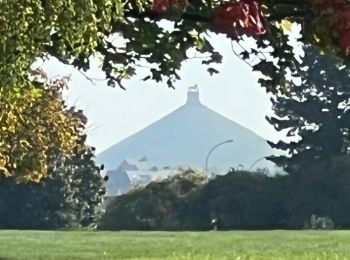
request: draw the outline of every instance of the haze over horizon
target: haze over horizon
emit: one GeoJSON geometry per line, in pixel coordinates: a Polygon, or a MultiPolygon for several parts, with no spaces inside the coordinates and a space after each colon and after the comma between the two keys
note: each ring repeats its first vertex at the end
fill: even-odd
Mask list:
{"type": "MultiPolygon", "coordinates": [[[[264,139],[235,122],[224,117],[202,104],[199,98],[199,92],[197,87],[191,87],[188,92],[188,96],[186,104],[147,127],[107,149],[97,155],[97,162],[104,165],[107,170],[116,170],[126,158],[137,159],[145,156],[152,162],[159,167],[175,168],[179,166],[189,166],[198,169],[203,169],[208,167],[218,173],[226,172],[231,167],[235,168],[240,167],[247,169],[258,159],[278,153],[270,147],[264,139]],[[215,149],[215,153],[211,156],[211,161],[206,163],[206,157],[211,149],[218,144],[229,140],[230,142],[215,149]]],[[[264,167],[274,170],[274,165],[265,161],[258,164],[258,167],[264,167]]]]}
{"type": "Polygon", "coordinates": [[[211,77],[202,64],[201,60],[196,57],[185,62],[179,74],[183,78],[175,84],[176,90],[170,89],[164,84],[140,80],[146,76],[145,71],[141,68],[133,79],[123,81],[127,91],[117,88],[106,87],[106,82],[101,80],[104,76],[94,62],[92,69],[85,74],[93,79],[93,83],[82,74],[71,67],[64,65],[53,59],[44,62],[44,68],[50,76],[56,76],[71,75],[70,89],[66,93],[65,98],[69,105],[74,105],[83,110],[88,118],[87,132],[88,136],[88,143],[96,148],[97,154],[116,143],[130,136],[175,110],[185,103],[188,87],[197,84],[200,90],[202,103],[223,116],[253,131],[262,137],[275,142],[285,137],[283,133],[276,132],[270,124],[265,120],[265,116],[272,114],[270,98],[258,84],[256,76],[250,67],[232,53],[230,41],[223,37],[215,36],[215,45],[223,55],[223,63],[214,67],[221,72],[211,77]]]}

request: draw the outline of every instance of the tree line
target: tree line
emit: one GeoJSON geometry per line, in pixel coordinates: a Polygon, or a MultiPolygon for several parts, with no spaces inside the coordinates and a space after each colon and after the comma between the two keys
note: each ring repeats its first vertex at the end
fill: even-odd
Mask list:
{"type": "Polygon", "coordinates": [[[143,188],[112,199],[107,205],[105,213],[102,217],[97,229],[106,230],[213,230],[212,221],[216,220],[216,229],[221,230],[243,229],[248,230],[282,229],[304,229],[319,228],[346,229],[350,228],[350,203],[348,186],[350,182],[350,163],[349,156],[335,157],[325,162],[303,168],[293,175],[280,175],[272,177],[260,172],[234,171],[209,181],[201,174],[191,170],[173,178],[162,182],[152,183],[143,188]]]}

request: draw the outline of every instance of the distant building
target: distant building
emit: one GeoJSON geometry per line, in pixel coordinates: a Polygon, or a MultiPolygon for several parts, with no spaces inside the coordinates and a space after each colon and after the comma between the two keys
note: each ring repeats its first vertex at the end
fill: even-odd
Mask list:
{"type": "Polygon", "coordinates": [[[150,163],[145,156],[138,160],[130,159],[125,159],[119,166],[116,170],[109,170],[105,173],[110,177],[107,183],[107,196],[112,196],[124,194],[134,187],[137,187],[146,185],[152,181],[161,180],[179,173],[179,171],[175,169],[170,169],[170,167],[163,167],[162,169],[158,169],[158,167],[150,163]]]}

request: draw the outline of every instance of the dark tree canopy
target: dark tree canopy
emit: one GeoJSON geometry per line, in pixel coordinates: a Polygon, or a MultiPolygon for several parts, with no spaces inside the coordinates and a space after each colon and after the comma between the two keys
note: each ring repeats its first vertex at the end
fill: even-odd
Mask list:
{"type": "Polygon", "coordinates": [[[280,141],[275,147],[286,150],[291,158],[283,156],[274,160],[279,164],[292,169],[314,163],[330,159],[333,156],[347,155],[349,152],[350,139],[349,141],[350,116],[349,105],[350,99],[349,70],[341,59],[322,54],[318,49],[309,46],[305,48],[305,56],[303,64],[303,71],[300,73],[301,85],[295,85],[285,94],[277,94],[271,99],[273,103],[273,109],[276,116],[267,119],[278,131],[283,130],[288,130],[288,136],[299,136],[302,140],[289,143],[280,141]]]}
{"type": "Polygon", "coordinates": [[[50,158],[48,162],[48,167],[46,175],[38,182],[20,182],[14,177],[0,177],[0,228],[27,229],[53,229],[66,228],[95,227],[102,213],[102,202],[104,194],[104,181],[100,174],[100,169],[95,164],[92,148],[84,145],[84,136],[82,136],[81,145],[76,148],[75,155],[71,157],[61,151],[56,149],[49,152],[50,158]]]}

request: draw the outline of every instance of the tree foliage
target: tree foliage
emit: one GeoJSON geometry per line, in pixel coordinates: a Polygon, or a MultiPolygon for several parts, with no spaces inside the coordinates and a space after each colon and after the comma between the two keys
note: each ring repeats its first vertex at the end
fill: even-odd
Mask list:
{"type": "Polygon", "coordinates": [[[316,164],[310,164],[299,170],[294,174],[286,177],[284,187],[285,191],[281,195],[283,203],[285,218],[282,224],[294,228],[302,228],[306,226],[310,226],[311,215],[329,217],[334,223],[336,227],[349,229],[350,225],[349,218],[350,213],[349,200],[349,193],[348,186],[350,182],[349,166],[350,160],[349,156],[344,156],[332,157],[325,161],[321,161],[316,164]]]}
{"type": "Polygon", "coordinates": [[[1,177],[0,182],[0,228],[28,229],[51,229],[79,227],[94,227],[98,221],[102,213],[102,197],[104,194],[104,182],[100,174],[100,169],[94,163],[92,149],[82,144],[78,149],[73,157],[69,157],[61,151],[51,151],[49,164],[47,174],[40,182],[19,182],[13,177],[1,177]]]}
{"type": "Polygon", "coordinates": [[[78,144],[86,119],[82,114],[77,112],[72,109],[67,109],[61,96],[62,90],[67,85],[66,79],[49,80],[40,70],[36,70],[34,73],[40,74],[32,86],[25,88],[0,89],[0,109],[1,113],[0,122],[0,172],[7,176],[11,175],[24,180],[39,180],[44,177],[47,171],[49,158],[49,153],[52,149],[56,149],[68,155],[73,155],[73,150],[78,144]]]}
{"type": "Polygon", "coordinates": [[[29,0],[25,2],[16,2],[4,1],[0,3],[1,38],[0,45],[0,81],[3,86],[21,85],[28,82],[28,68],[36,59],[51,55],[64,62],[85,70],[89,68],[90,57],[94,55],[100,57],[102,61],[101,65],[110,84],[120,83],[122,79],[133,75],[137,66],[145,63],[150,66],[148,78],[158,81],[166,80],[169,86],[173,86],[173,81],[179,78],[178,71],[182,62],[188,58],[186,51],[192,47],[201,53],[208,53],[211,58],[203,60],[204,64],[220,62],[222,56],[217,53],[206,35],[208,31],[224,33],[234,41],[240,41],[243,35],[253,36],[258,39],[262,39],[260,47],[272,46],[275,50],[270,53],[275,58],[285,59],[278,64],[270,64],[274,69],[281,70],[280,65],[292,62],[283,58],[286,52],[279,48],[282,41],[285,46],[288,40],[281,34],[286,28],[281,21],[300,22],[303,26],[303,40],[314,43],[339,54],[347,55],[346,29],[350,20],[350,8],[346,0],[294,0],[286,2],[275,0],[241,0],[219,1],[201,0],[197,1],[165,0],[144,1],[96,0],[63,1],[53,0],[29,0]],[[173,22],[168,26],[164,24],[164,20],[173,22]]]}
{"type": "Polygon", "coordinates": [[[211,44],[209,32],[224,34],[242,49],[233,48],[234,52],[248,63],[254,71],[260,72],[260,84],[270,93],[287,93],[293,85],[286,75],[298,76],[301,72],[300,62],[288,40],[286,33],[293,22],[299,23],[302,27],[302,40],[319,46],[328,53],[334,53],[348,62],[349,46],[347,29],[350,23],[350,7],[346,0],[291,0],[287,2],[279,0],[150,0],[83,0],[71,1],[49,0],[27,0],[25,1],[0,1],[0,32],[2,36],[0,40],[0,128],[0,172],[6,175],[13,174],[32,179],[40,179],[46,173],[45,154],[49,146],[55,144],[67,151],[73,148],[75,128],[80,127],[64,115],[53,112],[61,109],[63,103],[51,101],[51,106],[43,105],[46,109],[40,111],[45,120],[37,122],[23,117],[22,113],[39,113],[39,103],[49,102],[49,93],[53,90],[43,91],[42,86],[37,84],[30,68],[37,59],[44,59],[51,56],[66,64],[70,64],[83,71],[88,70],[92,56],[98,58],[109,85],[122,87],[122,80],[133,76],[139,66],[149,68],[145,80],[165,81],[169,87],[173,87],[176,80],[180,79],[178,73],[183,61],[189,59],[188,50],[194,49],[203,55],[203,64],[211,74],[218,72],[212,66],[221,62],[222,57],[211,44]],[[245,47],[244,42],[247,36],[255,38],[257,47],[245,47]],[[34,131],[32,142],[27,136],[34,131]],[[23,131],[28,127],[31,131],[23,131]]]}
{"type": "Polygon", "coordinates": [[[86,136],[83,131],[86,123],[86,118],[81,111],[74,108],[67,108],[61,96],[62,89],[66,84],[65,80],[60,79],[48,82],[44,73],[40,79],[44,81],[31,90],[21,89],[18,96],[1,96],[2,100],[14,102],[4,105],[12,109],[7,114],[3,113],[2,130],[0,134],[2,143],[0,155],[3,162],[3,171],[5,175],[0,176],[0,228],[35,228],[46,229],[70,227],[95,226],[102,212],[102,198],[105,192],[104,181],[100,174],[100,169],[94,162],[94,149],[85,144],[86,136]]]}
{"type": "Polygon", "coordinates": [[[339,156],[318,164],[312,164],[300,169],[294,175],[273,176],[273,177],[254,172],[231,172],[223,176],[219,176],[201,185],[191,185],[196,188],[191,192],[186,193],[182,196],[177,196],[173,189],[172,181],[168,182],[152,183],[140,190],[117,197],[107,205],[106,214],[101,220],[100,228],[108,230],[142,229],[163,230],[208,230],[212,228],[210,224],[213,219],[217,219],[218,230],[239,229],[294,229],[311,228],[312,215],[319,217],[331,219],[337,228],[350,228],[350,209],[349,192],[350,174],[349,170],[350,164],[349,156],[339,156]]]}
{"type": "Polygon", "coordinates": [[[348,82],[349,69],[344,65],[341,59],[322,54],[317,48],[309,46],[305,48],[305,54],[302,71],[299,75],[301,81],[300,85],[296,84],[285,94],[277,94],[272,99],[275,116],[268,118],[269,122],[279,131],[284,130],[288,131],[288,135],[302,138],[298,141],[294,141],[289,143],[281,141],[271,146],[288,151],[288,155],[273,159],[274,161],[292,171],[299,167],[327,160],[333,156],[347,155],[349,151],[349,122],[350,118],[349,110],[350,90],[348,82]]]}
{"type": "Polygon", "coordinates": [[[180,218],[183,211],[187,206],[188,198],[202,187],[207,181],[207,177],[200,173],[193,171],[191,169],[160,182],[153,182],[145,186],[118,197],[112,197],[106,200],[106,212],[102,217],[98,227],[99,229],[114,230],[128,229],[131,230],[145,230],[166,229],[170,230],[183,229],[183,224],[180,218]]]}

